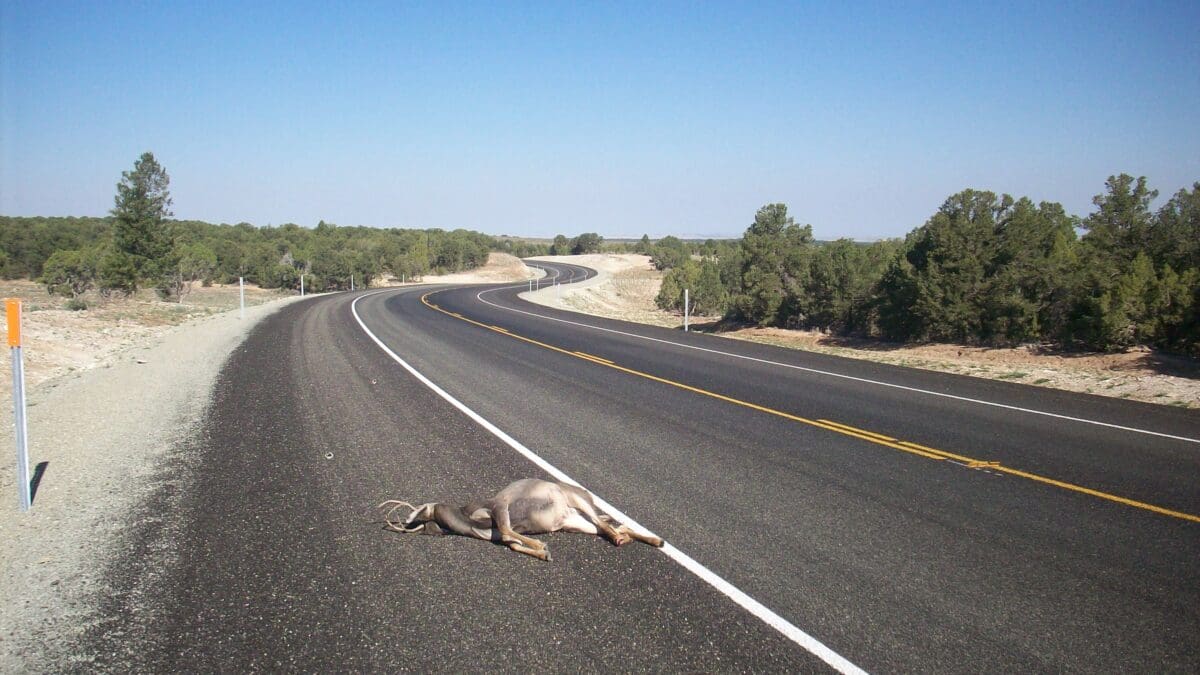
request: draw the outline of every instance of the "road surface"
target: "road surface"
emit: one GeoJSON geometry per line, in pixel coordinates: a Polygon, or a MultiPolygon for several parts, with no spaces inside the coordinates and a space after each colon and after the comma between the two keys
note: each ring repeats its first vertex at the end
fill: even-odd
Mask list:
{"type": "MultiPolygon", "coordinates": [[[[80,646],[100,668],[145,670],[462,671],[828,671],[832,666],[879,672],[1200,671],[1200,413],[869,363],[594,318],[542,307],[518,299],[524,286],[417,287],[334,295],[287,307],[258,326],[225,366],[209,413],[163,491],[139,514],[127,561],[108,572],[116,591],[80,646]],[[462,502],[494,491],[516,478],[548,475],[513,446],[517,444],[574,479],[802,634],[783,632],[662,552],[640,544],[616,548],[597,538],[565,534],[544,536],[555,559],[547,564],[477,540],[386,532],[374,505],[386,499],[462,502]],[[512,441],[497,436],[418,379],[399,359],[512,441]]],[[[588,274],[575,266],[537,262],[565,282],[588,274]]]]}

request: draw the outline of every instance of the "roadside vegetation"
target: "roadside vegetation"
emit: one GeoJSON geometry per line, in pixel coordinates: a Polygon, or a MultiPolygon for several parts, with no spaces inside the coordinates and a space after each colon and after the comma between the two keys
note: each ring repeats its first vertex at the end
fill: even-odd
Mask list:
{"type": "Polygon", "coordinates": [[[784,204],[763,205],[740,240],[685,241],[675,237],[607,242],[595,232],[538,241],[461,230],[342,227],[322,222],[311,228],[290,224],[264,227],[170,220],[169,177],[149,152],[121,177],[110,216],[99,218],[0,217],[0,278],[35,278],[77,310],[87,307],[86,293],[127,296],[150,287],[164,300],[179,301],[195,286],[245,281],[266,289],[299,289],[322,291],[367,287],[388,275],[403,280],[478,268],[493,250],[521,257],[609,252],[645,254],[665,276],[656,300],[660,308],[679,311],[687,288],[694,313],[722,317],[727,325],[814,329],[827,334],[911,344],[942,343],[994,347],[1034,344],[1069,350],[1118,351],[1137,346],[1200,356],[1200,182],[1175,194],[1156,212],[1150,206],[1158,194],[1142,179],[1123,174],[1109,178],[1093,212],[1082,218],[1067,214],[1060,204],[967,189],[949,197],[934,214],[903,240],[816,242],[810,225],[797,225],[784,204]]]}
{"type": "Polygon", "coordinates": [[[196,285],[236,283],[239,277],[264,289],[300,289],[302,274],[308,291],[349,290],[352,282],[364,288],[387,273],[404,280],[417,280],[426,275],[468,270],[484,265],[491,250],[522,256],[545,254],[549,248],[462,230],[341,227],[321,221],[312,229],[293,224],[261,228],[245,223],[233,225],[170,219],[169,176],[151,153],[144,153],[118,183],[113,208],[108,217],[0,217],[0,279],[39,279],[51,293],[69,298],[75,308],[86,308],[85,294],[93,290],[105,297],[130,297],[143,288],[153,288],[162,300],[179,301],[196,285]]]}
{"type": "Polygon", "coordinates": [[[994,347],[1036,343],[1071,350],[1117,351],[1141,345],[1190,355],[1200,355],[1200,183],[1178,192],[1156,213],[1149,208],[1157,193],[1145,181],[1122,174],[1108,179],[1105,192],[1094,199],[1096,210],[1083,219],[1069,215],[1057,204],[969,189],[949,197],[931,218],[903,239],[864,244],[847,240],[814,242],[811,225],[797,226],[783,203],[763,206],[739,242],[686,243],[669,236],[645,248],[656,268],[667,271],[656,303],[663,309],[681,309],[683,288],[688,288],[696,311],[718,316],[735,325],[816,329],[832,335],[875,338],[898,343],[947,343],[994,347]]]}

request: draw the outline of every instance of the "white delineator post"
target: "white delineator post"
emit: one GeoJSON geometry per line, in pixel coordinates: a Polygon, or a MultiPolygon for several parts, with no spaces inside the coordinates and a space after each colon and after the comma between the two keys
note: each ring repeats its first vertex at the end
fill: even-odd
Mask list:
{"type": "Polygon", "coordinates": [[[6,305],[8,340],[12,355],[13,393],[17,462],[17,476],[19,503],[21,512],[29,511],[31,504],[31,487],[30,483],[27,438],[26,407],[24,385],[23,358],[21,344],[21,301],[17,299],[6,299],[6,305]]]}
{"type": "Polygon", "coordinates": [[[301,283],[300,294],[302,298],[305,294],[304,281],[304,276],[305,276],[302,272],[301,277],[301,283]]]}
{"type": "Polygon", "coordinates": [[[240,311],[239,318],[244,319],[245,302],[244,289],[244,277],[239,277],[240,305],[240,311]]]}
{"type": "Polygon", "coordinates": [[[684,328],[685,332],[689,332],[689,290],[684,288],[684,328]]]}

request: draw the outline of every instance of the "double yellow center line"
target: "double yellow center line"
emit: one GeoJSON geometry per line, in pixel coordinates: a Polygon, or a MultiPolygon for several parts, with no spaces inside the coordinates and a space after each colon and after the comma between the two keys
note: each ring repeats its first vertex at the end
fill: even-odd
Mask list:
{"type": "Polygon", "coordinates": [[[972,469],[984,469],[1022,478],[1167,516],[1200,523],[1200,516],[1173,510],[1003,466],[998,462],[977,459],[898,439],[882,434],[825,419],[809,419],[658,376],[619,365],[610,360],[578,351],[572,351],[520,335],[500,326],[485,324],[444,309],[428,300],[431,292],[421,296],[422,303],[434,310],[466,322],[536,346],[617,370],[621,372],[778,417],[812,426],[936,461],[948,460],[972,469]]]}

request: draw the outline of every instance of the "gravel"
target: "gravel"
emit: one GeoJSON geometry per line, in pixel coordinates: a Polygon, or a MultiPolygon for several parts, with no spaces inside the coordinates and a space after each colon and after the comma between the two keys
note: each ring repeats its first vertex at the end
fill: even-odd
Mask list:
{"type": "Polygon", "coordinates": [[[28,391],[28,430],[31,473],[40,477],[30,512],[19,512],[11,410],[1,412],[9,420],[5,457],[0,469],[0,673],[46,671],[72,655],[54,654],[75,641],[97,623],[97,608],[109,594],[104,577],[105,570],[117,560],[124,542],[141,506],[154,491],[170,485],[189,436],[204,416],[216,378],[223,364],[256,323],[286,304],[302,299],[295,297],[249,308],[243,321],[236,310],[178,326],[153,343],[117,354],[107,366],[43,383],[28,391]]]}

